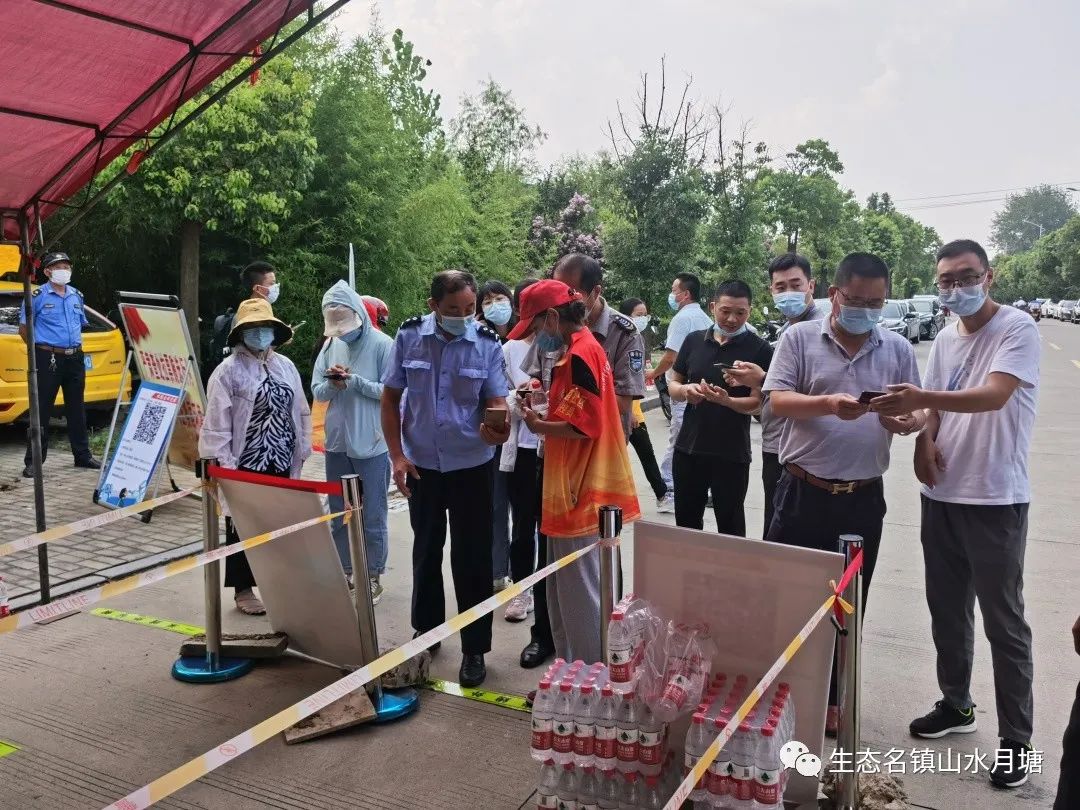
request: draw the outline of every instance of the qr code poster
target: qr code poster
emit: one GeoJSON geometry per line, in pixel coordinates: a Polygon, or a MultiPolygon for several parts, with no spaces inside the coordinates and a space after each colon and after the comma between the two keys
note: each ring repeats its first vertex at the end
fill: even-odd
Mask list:
{"type": "Polygon", "coordinates": [[[143,381],[139,388],[128,414],[114,452],[108,463],[98,495],[98,503],[118,508],[138,503],[146,498],[182,400],[181,388],[143,381]]]}

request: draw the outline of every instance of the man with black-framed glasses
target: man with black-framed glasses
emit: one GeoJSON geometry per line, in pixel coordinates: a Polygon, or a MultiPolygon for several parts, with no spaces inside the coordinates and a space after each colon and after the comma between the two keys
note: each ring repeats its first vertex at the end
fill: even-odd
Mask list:
{"type": "Polygon", "coordinates": [[[1027,780],[1033,721],[1031,631],[1025,619],[1022,589],[1030,492],[1028,454],[1035,415],[1039,377],[1040,339],[1034,319],[1018,309],[999,305],[988,296],[994,275],[983,247],[971,240],[957,240],[942,247],[937,254],[938,299],[960,317],[941,332],[933,344],[926,371],[926,391],[912,385],[893,386],[889,395],[874,401],[873,409],[883,414],[915,413],[927,424],[916,443],[915,472],[923,485],[921,537],[925,563],[926,593],[937,656],[937,675],[942,698],[929,713],[910,722],[910,733],[926,739],[977,730],[970,686],[974,652],[974,603],[978,600],[992,655],[1000,746],[989,780],[998,787],[1017,787],[1027,780]]]}
{"type": "MultiPolygon", "coordinates": [[[[841,260],[829,291],[833,312],[823,320],[798,323],[787,329],[776,349],[763,388],[770,395],[773,415],[789,419],[780,442],[781,477],[776,489],[773,518],[765,539],[803,547],[838,552],[840,534],[859,534],[864,540],[863,591],[864,603],[875,568],[886,509],[882,477],[889,464],[892,434],[915,431],[920,424],[913,415],[891,416],[869,414],[870,397],[896,383],[920,383],[914,352],[908,340],[878,325],[888,292],[889,271],[883,260],[869,253],[852,253],[841,260]]],[[[837,719],[835,680],[831,687],[826,731],[835,734],[837,719]]]]}

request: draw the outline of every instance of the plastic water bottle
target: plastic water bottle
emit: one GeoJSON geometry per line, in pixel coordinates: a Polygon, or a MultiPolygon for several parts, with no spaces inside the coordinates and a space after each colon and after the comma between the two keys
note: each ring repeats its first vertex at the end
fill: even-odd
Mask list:
{"type": "Polygon", "coordinates": [[[639,770],[643,776],[648,777],[660,774],[663,762],[663,749],[664,727],[650,709],[647,702],[640,706],[639,721],[638,756],[639,770]]]}
{"type": "MultiPolygon", "coordinates": [[[[730,755],[730,742],[723,746],[710,766],[706,787],[710,803],[715,807],[725,807],[730,793],[731,782],[729,777],[730,755]]],[[[726,715],[721,714],[714,721],[714,735],[719,734],[726,725],[730,718],[730,713],[726,715]]]]}
{"type": "Polygon", "coordinates": [[[0,617],[5,617],[10,615],[10,607],[7,587],[1,575],[0,578],[0,617]]]}
{"type": "Polygon", "coordinates": [[[559,690],[554,702],[551,750],[553,758],[558,765],[573,764],[574,736],[574,724],[573,683],[569,680],[565,680],[560,683],[559,690]]]}
{"type": "Polygon", "coordinates": [[[596,775],[594,767],[590,765],[584,768],[578,781],[577,794],[578,810],[598,810],[599,782],[596,775]]]}
{"type": "Polygon", "coordinates": [[[640,810],[641,796],[641,792],[637,772],[631,771],[623,774],[624,781],[620,795],[619,810],[640,810]]]}
{"type": "Polygon", "coordinates": [[[638,719],[639,715],[636,697],[634,691],[623,693],[618,710],[616,752],[618,770],[624,773],[636,772],[638,767],[638,750],[639,736],[638,719]]]}
{"type": "Polygon", "coordinates": [[[756,755],[754,785],[754,810],[773,810],[782,806],[781,789],[781,775],[783,768],[779,758],[779,747],[776,735],[776,727],[767,722],[758,733],[759,740],[756,749],[756,755]]]}
{"type": "MultiPolygon", "coordinates": [[[[707,734],[704,715],[695,712],[688,730],[685,742],[684,765],[683,774],[684,778],[691,772],[710,743],[707,734]]],[[[701,778],[688,798],[694,801],[699,801],[708,797],[706,780],[701,778]]]]}
{"type": "Polygon", "coordinates": [[[559,778],[557,788],[557,810],[578,810],[577,795],[577,777],[573,763],[565,763],[559,778]]]}
{"type": "Polygon", "coordinates": [[[729,744],[731,749],[731,786],[730,803],[733,810],[752,810],[754,791],[755,746],[750,724],[744,721],[732,737],[729,744]]]}
{"type": "Polygon", "coordinates": [[[574,756],[574,761],[579,768],[594,764],[597,699],[593,685],[587,682],[581,686],[574,710],[574,736],[573,740],[574,756]]]}
{"type": "Polygon", "coordinates": [[[546,416],[548,405],[548,399],[547,394],[543,389],[541,381],[534,378],[529,381],[529,396],[531,409],[535,411],[542,416],[546,416]]]}
{"type": "Polygon", "coordinates": [[[536,805],[537,809],[557,808],[558,803],[557,792],[560,775],[553,760],[547,759],[541,767],[540,778],[537,789],[537,801],[536,805]]]}
{"type": "Polygon", "coordinates": [[[621,796],[621,786],[618,777],[618,772],[613,769],[604,770],[599,780],[598,788],[597,803],[599,810],[619,810],[621,796]]]}
{"type": "Polygon", "coordinates": [[[617,769],[617,725],[619,701],[610,685],[605,685],[601,691],[595,719],[594,762],[601,771],[613,770],[617,769]]]}
{"type": "Polygon", "coordinates": [[[608,639],[608,660],[610,681],[617,686],[630,684],[633,674],[633,661],[634,651],[632,634],[627,626],[624,614],[617,610],[612,613],[609,624],[608,639]]]}
{"type": "Polygon", "coordinates": [[[531,754],[533,759],[542,763],[552,756],[553,709],[554,703],[554,696],[551,690],[551,681],[546,678],[540,681],[533,703],[532,720],[531,754]]]}
{"type": "Polygon", "coordinates": [[[645,786],[643,799],[640,806],[644,810],[663,810],[665,803],[665,798],[661,791],[659,775],[650,775],[645,777],[645,786]]]}

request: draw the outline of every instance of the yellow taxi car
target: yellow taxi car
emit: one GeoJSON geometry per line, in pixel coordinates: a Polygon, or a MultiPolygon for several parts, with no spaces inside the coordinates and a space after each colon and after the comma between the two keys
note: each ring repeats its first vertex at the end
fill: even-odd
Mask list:
{"type": "MultiPolygon", "coordinates": [[[[85,401],[89,421],[93,421],[94,411],[102,412],[98,422],[113,408],[119,391],[126,358],[124,339],[118,327],[102,314],[86,305],[85,312],[89,322],[83,331],[83,348],[87,368],[85,388],[85,401]]],[[[23,285],[8,273],[0,281],[0,425],[9,424],[28,414],[27,365],[26,345],[18,335],[19,318],[23,300],[23,285]]],[[[123,397],[125,401],[131,398],[131,381],[129,375],[123,397]]],[[[63,404],[63,393],[59,392],[56,402],[57,407],[63,404]]]]}

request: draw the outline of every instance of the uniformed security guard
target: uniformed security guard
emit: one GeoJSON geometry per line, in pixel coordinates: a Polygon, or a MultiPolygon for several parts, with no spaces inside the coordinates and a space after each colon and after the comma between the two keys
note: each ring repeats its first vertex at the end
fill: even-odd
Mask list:
{"type": "MultiPolygon", "coordinates": [[[[414,534],[412,624],[418,635],[434,628],[446,620],[441,566],[448,516],[451,536],[451,565],[458,608],[462,612],[493,594],[492,551],[493,447],[509,438],[509,418],[499,430],[484,423],[486,408],[506,409],[507,384],[501,347],[495,332],[476,323],[477,287],[474,277],[463,270],[438,272],[431,284],[428,315],[408,319],[400,326],[382,381],[381,419],[396,486],[409,500],[410,520],[414,534]],[[403,422],[400,400],[407,389],[403,422]]],[[[474,688],[486,678],[484,654],[491,650],[492,621],[490,613],[461,630],[462,660],[459,683],[474,688]]]]}
{"type": "MultiPolygon", "coordinates": [[[[40,266],[49,282],[32,292],[31,303],[33,307],[40,421],[42,430],[41,455],[43,463],[47,452],[49,421],[58,391],[63,389],[65,416],[75,467],[100,470],[101,464],[90,453],[84,406],[86,362],[82,349],[82,330],[87,324],[82,293],[70,284],[72,270],[69,255],[55,252],[44,255],[40,266]]],[[[31,446],[28,440],[24,461],[23,477],[33,477],[31,446]]],[[[25,307],[20,310],[19,336],[26,342],[27,337],[25,307]]]]}
{"type": "Polygon", "coordinates": [[[643,398],[645,393],[644,370],[645,349],[643,337],[631,320],[607,304],[602,295],[602,267],[596,259],[582,254],[568,254],[559,261],[554,270],[553,277],[580,292],[588,309],[587,325],[604,350],[612,369],[614,386],[625,436],[628,443],[632,428],[631,421],[633,400],[643,398]]]}

